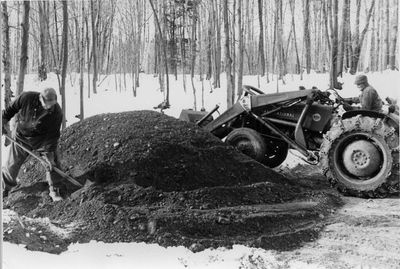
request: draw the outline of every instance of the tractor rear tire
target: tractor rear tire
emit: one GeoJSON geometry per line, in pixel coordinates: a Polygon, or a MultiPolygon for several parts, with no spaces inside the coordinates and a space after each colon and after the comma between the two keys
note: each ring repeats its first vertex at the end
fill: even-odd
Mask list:
{"type": "Polygon", "coordinates": [[[229,133],[225,141],[229,144],[233,146],[246,155],[259,162],[271,168],[273,168],[279,165],[286,159],[288,152],[288,144],[283,141],[275,139],[266,139],[259,133],[253,129],[249,128],[238,128],[229,133]]]}
{"type": "Polygon", "coordinates": [[[327,177],[331,184],[344,194],[354,196],[366,198],[385,197],[390,194],[399,192],[399,142],[398,125],[392,123],[383,119],[358,115],[354,117],[343,120],[339,119],[326,134],[320,150],[321,166],[323,174],[327,177]]]}

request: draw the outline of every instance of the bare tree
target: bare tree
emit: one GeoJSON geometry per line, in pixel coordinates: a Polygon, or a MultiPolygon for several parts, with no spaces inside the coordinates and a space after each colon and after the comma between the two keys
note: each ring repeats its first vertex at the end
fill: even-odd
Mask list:
{"type": "Polygon", "coordinates": [[[349,14],[350,4],[350,0],[344,0],[342,10],[342,19],[340,27],[340,35],[339,39],[340,39],[338,50],[337,65],[337,69],[336,73],[342,76],[343,74],[343,65],[345,53],[345,45],[347,41],[347,35],[349,24],[346,22],[348,21],[347,17],[349,14]]]}
{"type": "Polygon", "coordinates": [[[20,65],[17,84],[17,95],[21,94],[23,92],[24,86],[24,81],[26,72],[28,56],[28,52],[29,30],[29,19],[30,5],[30,1],[24,1],[23,4],[23,10],[22,31],[21,52],[20,61],[20,65]]]}
{"type": "Polygon", "coordinates": [[[385,10],[385,29],[384,44],[384,48],[383,46],[384,52],[383,65],[384,69],[387,69],[389,64],[389,60],[390,56],[389,57],[390,51],[389,41],[390,37],[390,24],[389,1],[391,0],[386,0],[385,3],[386,3],[385,10]]]}
{"type": "Polygon", "coordinates": [[[376,24],[375,20],[376,8],[375,6],[374,9],[372,16],[372,25],[370,39],[369,62],[369,69],[372,71],[376,71],[375,63],[376,61],[376,24]]]}
{"type": "Polygon", "coordinates": [[[262,0],[258,0],[258,9],[259,25],[260,29],[259,34],[259,55],[258,60],[259,58],[260,69],[259,69],[261,77],[262,76],[264,76],[265,72],[265,62],[264,43],[264,35],[263,16],[263,11],[262,0]]]}
{"type": "Polygon", "coordinates": [[[153,11],[153,12],[155,19],[156,24],[160,39],[161,39],[161,45],[163,54],[164,62],[164,66],[166,78],[166,86],[167,88],[165,100],[165,106],[168,107],[169,107],[170,103],[169,102],[169,82],[168,69],[167,52],[166,45],[164,40],[163,33],[161,28],[159,19],[153,3],[152,0],[149,0],[149,2],[153,11]]]}
{"type": "Polygon", "coordinates": [[[219,7],[218,8],[219,2],[220,1],[216,0],[214,1],[210,1],[211,9],[212,26],[211,30],[212,38],[212,44],[213,48],[212,51],[213,73],[213,84],[214,88],[219,88],[220,86],[221,61],[222,52],[221,45],[221,29],[220,20],[219,7]]]}
{"type": "Polygon", "coordinates": [[[192,21],[191,38],[191,81],[193,93],[194,103],[194,110],[197,110],[197,105],[196,90],[194,82],[195,67],[196,59],[196,45],[197,19],[198,19],[197,8],[196,4],[194,4],[193,7],[192,21]]]}
{"type": "Polygon", "coordinates": [[[10,43],[10,37],[9,16],[7,6],[7,1],[1,2],[2,10],[2,27],[1,31],[3,36],[4,44],[0,44],[4,48],[2,52],[2,58],[4,74],[4,93],[5,91],[4,99],[4,103],[6,107],[10,103],[12,94],[11,89],[11,66],[10,43]]]}
{"type": "MultiPolygon", "coordinates": [[[[62,1],[63,17],[62,43],[62,50],[63,54],[62,59],[61,82],[61,84],[60,91],[62,99],[62,109],[63,115],[67,115],[66,114],[66,101],[65,92],[66,76],[68,64],[68,8],[67,1],[62,1]]],[[[64,116],[62,124],[62,129],[65,129],[66,125],[66,121],[64,116]]]]}
{"type": "Polygon", "coordinates": [[[375,70],[381,70],[381,60],[382,56],[381,41],[381,21],[382,5],[378,5],[377,19],[376,34],[376,51],[375,66],[375,70]]]}
{"type": "MultiPolygon", "coordinates": [[[[276,10],[275,15],[276,17],[275,22],[276,44],[276,48],[277,64],[279,72],[278,79],[284,79],[283,75],[284,76],[286,71],[284,67],[284,53],[282,36],[283,34],[283,15],[282,0],[276,0],[276,10]]],[[[278,88],[277,91],[279,91],[278,88]]]]}
{"type": "Polygon", "coordinates": [[[243,68],[244,62],[243,64],[244,56],[244,32],[243,34],[244,29],[242,19],[242,14],[243,2],[242,0],[238,0],[239,2],[237,9],[238,15],[238,26],[239,44],[238,59],[239,57],[238,68],[238,73],[237,92],[237,96],[241,96],[242,95],[243,77],[243,68]]]}
{"type": "Polygon", "coordinates": [[[310,14],[309,9],[310,11],[310,0],[304,0],[303,14],[304,18],[304,31],[303,29],[304,35],[304,48],[305,52],[306,68],[307,74],[309,74],[311,69],[311,46],[310,31],[309,26],[310,14]]]}
{"type": "Polygon", "coordinates": [[[331,43],[330,64],[330,87],[335,88],[341,88],[341,84],[340,86],[337,79],[337,67],[338,45],[338,1],[333,1],[333,7],[331,6],[332,4],[332,0],[328,0],[328,8],[329,12],[327,13],[332,15],[329,17],[330,27],[330,39],[331,43]]]}
{"type": "Polygon", "coordinates": [[[391,38],[390,53],[389,65],[391,70],[395,70],[396,68],[396,49],[397,45],[398,25],[398,19],[399,5],[398,1],[394,1],[395,8],[394,9],[394,16],[392,24],[391,38]]]}
{"type": "Polygon", "coordinates": [[[228,108],[232,106],[234,102],[234,85],[232,75],[232,60],[230,52],[230,39],[229,28],[228,7],[228,0],[223,0],[223,13],[224,23],[225,45],[224,43],[225,51],[225,68],[227,83],[227,106],[228,108]]]}
{"type": "Polygon", "coordinates": [[[296,66],[295,70],[296,74],[300,74],[300,70],[301,66],[300,65],[300,61],[298,52],[297,41],[296,31],[295,22],[295,2],[294,0],[289,2],[292,18],[291,22],[291,26],[293,30],[293,40],[295,48],[296,58],[296,66]]]}
{"type": "Polygon", "coordinates": [[[84,119],[84,73],[85,53],[85,44],[84,39],[85,41],[84,30],[84,18],[85,14],[84,7],[84,3],[85,2],[81,1],[81,7],[80,34],[80,42],[79,46],[80,54],[79,63],[80,77],[79,81],[80,93],[80,112],[79,117],[81,121],[84,119]]]}
{"type": "Polygon", "coordinates": [[[85,16],[85,20],[86,38],[86,48],[87,66],[87,74],[88,72],[87,78],[88,92],[87,90],[88,96],[89,99],[90,97],[90,91],[91,93],[90,86],[90,68],[91,64],[90,49],[90,45],[89,28],[89,24],[87,16],[85,16]]]}
{"type": "Polygon", "coordinates": [[[96,94],[97,92],[97,79],[98,75],[97,64],[97,27],[95,27],[99,24],[97,23],[98,19],[98,12],[99,12],[95,6],[94,1],[95,0],[90,0],[91,14],[92,35],[92,46],[91,57],[93,61],[93,76],[92,81],[93,93],[96,94]]]}
{"type": "MultiPolygon", "coordinates": [[[[361,50],[365,36],[369,26],[370,20],[375,3],[375,0],[372,0],[372,2],[367,15],[366,22],[365,26],[360,35],[359,30],[359,10],[357,11],[356,24],[355,32],[353,35],[353,52],[351,58],[351,65],[350,74],[355,74],[357,71],[357,69],[360,57],[361,50]]],[[[358,3],[357,8],[360,9],[361,5],[361,0],[358,0],[358,3]]]]}
{"type": "Polygon", "coordinates": [[[38,76],[41,81],[46,80],[47,78],[47,59],[46,59],[48,51],[47,52],[48,45],[48,41],[47,37],[48,35],[47,30],[48,32],[46,20],[46,15],[48,12],[48,2],[44,1],[39,1],[38,4],[39,17],[40,33],[40,63],[38,69],[38,76]]]}

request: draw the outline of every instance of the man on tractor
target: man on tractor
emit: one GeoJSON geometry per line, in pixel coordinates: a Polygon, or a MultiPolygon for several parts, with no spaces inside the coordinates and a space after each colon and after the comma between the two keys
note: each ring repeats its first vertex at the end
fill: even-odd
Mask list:
{"type": "Polygon", "coordinates": [[[356,103],[360,103],[361,105],[361,109],[365,110],[369,110],[376,111],[380,112],[382,108],[383,103],[376,90],[368,83],[368,79],[366,75],[358,75],[355,80],[354,84],[356,84],[358,88],[359,88],[361,92],[359,96],[360,97],[345,98],[345,101],[349,103],[349,104],[356,103]]]}

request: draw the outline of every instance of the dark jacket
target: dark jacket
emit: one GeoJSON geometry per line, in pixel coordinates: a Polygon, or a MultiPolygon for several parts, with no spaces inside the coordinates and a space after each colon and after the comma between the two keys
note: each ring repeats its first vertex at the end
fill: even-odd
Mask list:
{"type": "Polygon", "coordinates": [[[63,117],[61,108],[58,103],[56,104],[49,110],[44,109],[40,102],[39,97],[40,93],[36,92],[23,92],[3,111],[2,116],[4,122],[10,121],[13,116],[17,114],[16,121],[16,136],[17,140],[23,141],[33,149],[49,152],[55,151],[57,146],[58,140],[60,136],[60,129],[63,117]]]}
{"type": "Polygon", "coordinates": [[[359,97],[359,101],[362,109],[377,111],[380,111],[383,103],[379,96],[377,92],[372,86],[368,85],[363,89],[362,88],[361,93],[359,97]]]}

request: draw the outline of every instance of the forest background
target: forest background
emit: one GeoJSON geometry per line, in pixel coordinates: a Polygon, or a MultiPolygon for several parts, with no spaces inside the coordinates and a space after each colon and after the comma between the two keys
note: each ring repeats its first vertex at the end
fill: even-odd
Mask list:
{"type": "Polygon", "coordinates": [[[97,93],[97,89],[107,77],[115,76],[115,92],[132,91],[133,97],[138,95],[137,89],[141,84],[140,73],[154,74],[158,78],[160,90],[164,93],[163,107],[170,107],[170,80],[179,78],[185,91],[192,91],[194,98],[193,109],[203,108],[204,100],[196,100],[196,91],[210,91],[221,87],[220,76],[226,76],[227,107],[231,106],[241,92],[244,75],[257,75],[258,86],[263,83],[277,82],[275,91],[279,91],[278,81],[284,84],[289,74],[329,73],[329,87],[341,88],[340,78],[345,73],[355,74],[360,71],[364,73],[398,69],[398,0],[234,0],[90,0],[84,1],[72,0],[68,1],[1,1],[2,23],[2,60],[3,64],[2,87],[5,104],[29,86],[24,85],[25,74],[37,73],[39,81],[46,80],[49,72],[56,73],[63,112],[66,108],[65,95],[67,74],[71,77],[79,76],[81,107],[79,118],[84,119],[84,94],[92,95],[97,93]],[[197,88],[193,81],[196,76],[201,82],[201,88],[197,88]],[[17,81],[12,89],[11,80],[17,81]],[[126,84],[127,79],[135,82],[126,84]]]}

